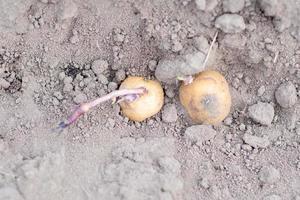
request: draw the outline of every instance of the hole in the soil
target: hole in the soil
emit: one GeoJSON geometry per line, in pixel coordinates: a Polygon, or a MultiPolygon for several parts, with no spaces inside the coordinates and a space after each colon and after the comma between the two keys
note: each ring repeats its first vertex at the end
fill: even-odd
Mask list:
{"type": "Polygon", "coordinates": [[[65,70],[65,74],[68,76],[72,77],[73,79],[75,78],[77,74],[81,73],[81,70],[75,67],[74,64],[71,63],[70,62],[65,70]]]}
{"type": "Polygon", "coordinates": [[[18,78],[16,78],[10,85],[7,90],[11,93],[12,93],[12,94],[17,92],[21,90],[22,86],[22,79],[18,78]]]}

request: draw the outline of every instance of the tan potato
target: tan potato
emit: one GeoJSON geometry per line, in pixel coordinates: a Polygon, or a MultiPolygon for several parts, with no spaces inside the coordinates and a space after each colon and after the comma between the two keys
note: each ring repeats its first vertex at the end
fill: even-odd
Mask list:
{"type": "Polygon", "coordinates": [[[120,104],[123,114],[130,119],[134,121],[140,122],[158,113],[161,109],[163,105],[164,101],[164,95],[163,90],[160,83],[158,81],[152,80],[147,80],[142,77],[127,77],[122,83],[120,87],[120,89],[130,89],[142,87],[146,88],[147,92],[148,93],[144,94],[137,99],[131,102],[126,101],[120,102],[120,104]]]}
{"type": "Polygon", "coordinates": [[[231,106],[231,97],[228,84],[226,80],[219,72],[215,71],[203,71],[197,75],[191,84],[181,86],[179,91],[179,95],[181,103],[187,111],[192,120],[197,123],[206,124],[215,124],[219,123],[224,120],[227,115],[229,114],[231,106]]]}

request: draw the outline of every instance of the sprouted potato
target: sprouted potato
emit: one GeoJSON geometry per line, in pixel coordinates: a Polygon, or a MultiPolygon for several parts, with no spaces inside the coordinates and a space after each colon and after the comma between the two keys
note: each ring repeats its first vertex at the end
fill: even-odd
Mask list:
{"type": "Polygon", "coordinates": [[[183,106],[186,110],[189,115],[194,122],[204,124],[217,124],[224,120],[227,115],[229,114],[231,106],[231,97],[228,84],[226,80],[219,72],[215,71],[203,71],[196,76],[193,80],[188,83],[181,85],[179,92],[180,101],[183,106]]]}
{"type": "Polygon", "coordinates": [[[123,114],[131,120],[140,122],[154,115],[159,112],[163,105],[164,99],[164,95],[163,90],[159,82],[152,80],[147,80],[142,77],[131,76],[123,81],[119,89],[110,93],[106,95],[89,102],[81,104],[74,112],[66,121],[60,123],[58,127],[59,130],[63,129],[67,127],[76,121],[80,116],[99,104],[112,99],[114,103],[120,103],[123,114]]]}

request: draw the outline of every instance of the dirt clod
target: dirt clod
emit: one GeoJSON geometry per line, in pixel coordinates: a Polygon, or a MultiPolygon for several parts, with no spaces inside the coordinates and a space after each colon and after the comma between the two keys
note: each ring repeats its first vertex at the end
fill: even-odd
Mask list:
{"type": "Polygon", "coordinates": [[[243,10],[245,4],[244,0],[224,0],[223,3],[223,11],[226,12],[236,13],[241,11],[242,10],[243,10]]]}
{"type": "Polygon", "coordinates": [[[289,108],[293,106],[297,101],[297,92],[295,87],[293,83],[289,82],[288,82],[281,84],[277,89],[275,93],[276,100],[279,105],[284,108],[289,108]]]}
{"type": "Polygon", "coordinates": [[[251,105],[248,109],[250,119],[251,118],[256,122],[257,122],[263,125],[269,125],[272,123],[274,116],[274,108],[271,104],[267,103],[259,102],[253,105],[251,105]]]}
{"type": "Polygon", "coordinates": [[[265,148],[269,146],[270,145],[270,141],[266,138],[263,138],[251,135],[246,133],[243,137],[244,142],[255,148],[259,147],[260,148],[265,148]]]}
{"type": "Polygon", "coordinates": [[[263,166],[260,171],[258,175],[259,176],[259,180],[263,182],[263,183],[270,184],[274,184],[280,180],[280,173],[275,167],[271,166],[263,166]]]}
{"type": "Polygon", "coordinates": [[[243,17],[239,15],[235,14],[223,14],[216,19],[215,23],[215,27],[221,29],[223,32],[228,33],[238,33],[244,30],[246,27],[243,17]]]}

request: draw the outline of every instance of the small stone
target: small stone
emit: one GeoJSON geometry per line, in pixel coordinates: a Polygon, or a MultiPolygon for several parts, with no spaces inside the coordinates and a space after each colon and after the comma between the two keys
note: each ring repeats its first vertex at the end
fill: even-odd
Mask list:
{"type": "Polygon", "coordinates": [[[155,60],[150,60],[148,64],[148,67],[151,71],[155,71],[157,65],[157,61],[155,60]]]}
{"type": "Polygon", "coordinates": [[[263,198],[263,200],[281,200],[283,199],[279,196],[274,194],[270,195],[269,195],[263,198]]]}
{"type": "Polygon", "coordinates": [[[183,49],[183,45],[178,41],[174,41],[172,47],[172,51],[174,52],[178,52],[182,50],[183,49]]]}
{"type": "Polygon", "coordinates": [[[258,89],[257,94],[259,97],[263,95],[265,91],[265,86],[262,86],[258,89]]]}
{"type": "Polygon", "coordinates": [[[104,72],[108,69],[108,62],[105,60],[96,60],[92,63],[92,67],[91,67],[93,71],[96,75],[98,75],[104,72]]]}
{"type": "Polygon", "coordinates": [[[259,102],[258,103],[253,105],[248,108],[249,116],[251,118],[256,122],[261,124],[264,125],[271,125],[272,121],[273,121],[274,113],[274,108],[271,104],[267,103],[259,102]]]}
{"type": "Polygon", "coordinates": [[[206,0],[195,0],[196,6],[198,9],[204,11],[206,7],[206,0]]]}
{"type": "Polygon", "coordinates": [[[232,124],[233,120],[232,117],[228,117],[224,120],[224,124],[228,126],[232,124]]]}
{"type": "Polygon", "coordinates": [[[167,88],[165,92],[167,97],[172,98],[174,98],[175,94],[174,89],[170,88],[167,88]]]}
{"type": "Polygon", "coordinates": [[[235,14],[223,14],[216,19],[215,23],[215,27],[221,29],[223,32],[228,33],[238,33],[244,30],[246,27],[243,17],[239,15],[235,14]]]}
{"type": "Polygon", "coordinates": [[[245,4],[244,0],[224,0],[223,3],[223,11],[226,12],[236,13],[241,11],[242,10],[243,10],[245,4]]]}
{"type": "Polygon", "coordinates": [[[116,33],[118,34],[115,34],[113,39],[114,39],[115,42],[122,43],[124,41],[125,37],[126,36],[120,33],[116,33]]]}
{"type": "Polygon", "coordinates": [[[62,100],[64,98],[60,91],[57,91],[52,94],[59,100],[62,100]]]}
{"type": "Polygon", "coordinates": [[[252,148],[251,146],[247,144],[243,144],[241,147],[242,149],[248,152],[249,152],[253,149],[252,148]]]}
{"type": "Polygon", "coordinates": [[[250,145],[251,146],[255,148],[259,147],[260,148],[265,148],[269,146],[270,145],[270,141],[266,138],[264,138],[252,135],[246,133],[245,135],[244,133],[243,139],[245,143],[250,145]]]}
{"type": "Polygon", "coordinates": [[[110,82],[108,85],[108,89],[109,91],[113,91],[117,89],[118,88],[118,84],[114,82],[110,82]]]}
{"type": "Polygon", "coordinates": [[[59,20],[65,20],[70,19],[76,16],[78,12],[78,8],[76,4],[72,1],[74,0],[63,0],[59,1],[59,2],[57,15],[59,20]]]}
{"type": "Polygon", "coordinates": [[[2,78],[0,78],[0,89],[3,88],[4,89],[8,89],[10,87],[10,83],[4,79],[2,78]]]}
{"type": "Polygon", "coordinates": [[[242,123],[239,125],[239,130],[244,131],[246,130],[246,125],[242,123]]]}
{"type": "Polygon", "coordinates": [[[74,35],[70,37],[69,41],[71,42],[69,43],[75,44],[79,42],[79,36],[76,34],[74,34],[74,35]]]}
{"type": "Polygon", "coordinates": [[[82,103],[87,101],[87,96],[83,93],[78,93],[73,99],[74,102],[78,104],[82,103]]]}
{"type": "Polygon", "coordinates": [[[107,85],[109,82],[107,78],[105,78],[107,77],[102,74],[98,74],[97,77],[100,83],[105,84],[103,85],[107,85]]]}
{"type": "Polygon", "coordinates": [[[277,89],[275,93],[275,97],[277,102],[281,107],[285,108],[289,108],[293,106],[297,101],[297,92],[295,87],[293,83],[291,82],[287,82],[282,84],[277,88],[277,89]]]}
{"type": "Polygon", "coordinates": [[[207,125],[195,125],[187,128],[185,132],[184,137],[193,144],[197,144],[199,146],[206,141],[213,139],[217,133],[211,126],[207,125]]]}
{"type": "Polygon", "coordinates": [[[282,8],[281,1],[275,0],[258,0],[258,4],[262,10],[263,10],[265,15],[268,16],[276,16],[279,12],[280,14],[282,8]]]}
{"type": "Polygon", "coordinates": [[[194,41],[193,45],[200,51],[201,51],[201,52],[206,54],[210,46],[207,39],[205,37],[201,35],[201,36],[196,37],[193,39],[194,41]]]}
{"type": "Polygon", "coordinates": [[[218,0],[209,0],[207,1],[206,2],[206,11],[211,11],[215,9],[218,4],[218,0]]]}
{"type": "Polygon", "coordinates": [[[162,114],[162,120],[167,123],[169,123],[176,122],[178,118],[177,114],[177,110],[175,104],[166,104],[163,109],[162,114]]]}
{"type": "Polygon", "coordinates": [[[226,140],[228,141],[232,140],[233,137],[232,134],[227,134],[225,137],[226,140]]]}
{"type": "Polygon", "coordinates": [[[273,184],[277,182],[278,180],[279,182],[280,177],[280,173],[277,169],[272,166],[263,166],[260,171],[258,175],[259,176],[259,180],[263,182],[264,183],[269,184],[273,184]]]}
{"type": "Polygon", "coordinates": [[[68,93],[72,91],[73,89],[73,85],[70,83],[66,83],[63,88],[63,91],[66,93],[68,93]]]}
{"type": "Polygon", "coordinates": [[[123,81],[126,77],[126,75],[125,70],[121,69],[120,69],[116,72],[115,77],[118,82],[119,82],[123,81]]]}
{"type": "Polygon", "coordinates": [[[60,72],[58,77],[60,81],[61,80],[64,80],[65,76],[66,78],[65,72],[60,72]]]}
{"type": "Polygon", "coordinates": [[[199,181],[199,185],[205,189],[208,189],[210,187],[208,179],[205,177],[203,179],[202,177],[199,181]]]}
{"type": "Polygon", "coordinates": [[[160,60],[156,68],[155,73],[155,77],[159,80],[166,83],[173,83],[176,81],[176,77],[181,76],[192,75],[200,72],[203,71],[203,63],[205,59],[206,55],[200,51],[196,51],[191,53],[179,56],[173,59],[164,59],[160,60]]]}

